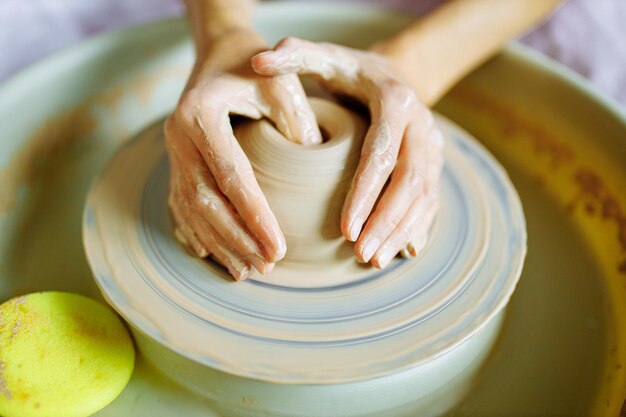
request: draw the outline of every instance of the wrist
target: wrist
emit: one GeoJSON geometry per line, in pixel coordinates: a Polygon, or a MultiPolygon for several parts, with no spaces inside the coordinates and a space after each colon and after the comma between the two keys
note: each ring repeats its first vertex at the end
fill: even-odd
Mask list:
{"type": "Polygon", "coordinates": [[[202,58],[207,59],[219,59],[232,60],[228,57],[237,57],[242,56],[248,59],[253,55],[269,48],[264,39],[253,29],[249,27],[232,27],[222,31],[211,38],[198,49],[198,59],[202,58]]]}
{"type": "Polygon", "coordinates": [[[248,28],[240,29],[235,28],[226,31],[197,49],[196,61],[194,69],[194,73],[199,74],[214,74],[226,72],[236,69],[246,68],[250,66],[249,61],[252,56],[269,48],[263,38],[253,30],[248,28]]]}
{"type": "Polygon", "coordinates": [[[431,91],[432,75],[428,70],[428,65],[421,64],[421,57],[426,57],[431,56],[423,47],[422,40],[425,37],[419,37],[415,39],[411,39],[401,36],[395,36],[372,45],[369,50],[383,57],[398,76],[411,86],[421,101],[429,105],[433,103],[433,91],[431,91]]]}
{"type": "Polygon", "coordinates": [[[204,50],[211,44],[222,38],[226,35],[234,32],[253,31],[251,23],[256,0],[185,0],[187,11],[192,28],[196,47],[197,50],[204,50]]]}

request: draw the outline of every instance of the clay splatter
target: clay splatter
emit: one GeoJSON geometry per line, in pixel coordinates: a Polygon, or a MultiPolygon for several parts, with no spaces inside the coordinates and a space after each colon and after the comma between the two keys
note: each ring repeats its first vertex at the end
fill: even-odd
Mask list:
{"type": "Polygon", "coordinates": [[[12,398],[12,394],[8,387],[7,380],[6,382],[5,375],[5,364],[4,362],[0,360],[0,394],[4,395],[7,399],[11,400],[12,398]]]}
{"type": "Polygon", "coordinates": [[[614,223],[617,229],[617,242],[625,257],[617,263],[616,268],[620,274],[626,275],[626,215],[621,207],[617,198],[613,195],[600,175],[590,167],[576,166],[575,153],[570,147],[540,125],[522,117],[512,109],[484,95],[466,88],[456,88],[453,93],[455,97],[468,104],[490,114],[501,123],[502,137],[510,140],[514,137],[513,133],[524,132],[524,137],[531,141],[535,153],[549,155],[551,169],[557,169],[566,164],[574,165],[574,173],[572,180],[577,190],[574,197],[566,207],[569,213],[573,213],[578,207],[582,207],[583,213],[589,216],[594,216],[599,212],[602,219],[614,223]]]}
{"type": "MultiPolygon", "coordinates": [[[[145,107],[149,105],[154,91],[162,80],[169,77],[185,79],[189,72],[189,68],[182,66],[174,66],[163,69],[152,74],[141,74],[141,76],[90,97],[75,107],[62,112],[50,119],[45,121],[24,141],[25,145],[14,155],[9,164],[4,167],[0,168],[0,216],[6,216],[16,201],[16,196],[19,190],[23,185],[27,185],[44,173],[48,167],[46,163],[50,158],[69,149],[75,142],[92,134],[98,127],[97,110],[102,108],[113,115],[124,97],[129,94],[137,98],[140,104],[145,107]]],[[[128,132],[119,130],[118,135],[125,138],[128,132]]]]}
{"type": "Polygon", "coordinates": [[[574,160],[575,154],[572,148],[541,126],[519,116],[513,109],[503,105],[496,101],[491,99],[484,95],[466,88],[459,88],[453,92],[454,97],[486,112],[490,114],[501,123],[502,138],[512,140],[515,136],[512,134],[521,131],[525,133],[525,137],[531,141],[534,152],[538,155],[547,155],[550,159],[550,167],[556,168],[574,160]]]}
{"type": "MultiPolygon", "coordinates": [[[[568,206],[568,210],[572,212],[581,206],[585,207],[589,205],[600,208],[599,213],[604,220],[612,222],[616,225],[617,231],[616,235],[617,241],[625,255],[626,253],[626,214],[622,209],[617,199],[611,194],[603,180],[590,168],[582,167],[576,170],[574,176],[574,181],[577,185],[578,190],[576,195],[568,206]]],[[[619,273],[626,274],[626,254],[623,260],[616,266],[619,273]]],[[[585,212],[589,215],[595,215],[595,210],[591,211],[585,208],[585,212]]]]}
{"type": "Polygon", "coordinates": [[[46,167],[44,161],[56,154],[65,150],[79,138],[89,134],[96,126],[96,119],[89,111],[81,107],[60,114],[52,120],[48,120],[41,125],[26,142],[25,146],[18,151],[8,165],[0,170],[0,214],[6,214],[15,203],[17,193],[20,187],[33,181],[46,167]]]}

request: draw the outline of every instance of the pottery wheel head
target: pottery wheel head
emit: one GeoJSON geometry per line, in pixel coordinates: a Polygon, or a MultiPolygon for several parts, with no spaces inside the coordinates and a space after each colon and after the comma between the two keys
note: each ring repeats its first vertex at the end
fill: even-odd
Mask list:
{"type": "Polygon", "coordinates": [[[397,259],[383,271],[358,264],[339,232],[338,217],[358,156],[366,126],[358,117],[335,104],[316,100],[311,103],[329,140],[312,148],[290,143],[266,121],[249,122],[236,128],[236,135],[250,159],[259,182],[288,240],[288,258],[268,276],[253,276],[242,282],[233,282],[222,268],[210,261],[195,258],[175,240],[167,203],[169,170],[161,122],[149,128],[119,150],[90,190],[84,213],[83,234],[87,255],[97,282],[106,298],[133,326],[170,349],[190,359],[233,374],[280,383],[335,383],[367,379],[408,369],[454,348],[480,330],[507,302],[520,275],[526,248],[526,231],[521,204],[506,174],[486,150],[466,133],[442,117],[437,119],[446,137],[445,164],[442,176],[440,209],[426,247],[415,260],[397,259]]]}

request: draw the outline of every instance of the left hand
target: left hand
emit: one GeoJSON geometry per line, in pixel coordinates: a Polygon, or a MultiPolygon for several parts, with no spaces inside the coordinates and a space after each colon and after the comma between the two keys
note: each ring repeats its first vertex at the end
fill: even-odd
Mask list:
{"type": "Polygon", "coordinates": [[[230,116],[234,114],[255,118],[268,117],[287,138],[302,145],[320,143],[322,139],[312,110],[297,76],[265,77],[254,72],[250,67],[250,57],[268,47],[260,35],[248,28],[227,31],[198,48],[196,62],[186,87],[173,113],[167,118],[164,128],[167,148],[171,164],[169,205],[176,224],[176,237],[199,257],[211,256],[226,268],[235,279],[242,280],[249,276],[252,265],[261,273],[268,273],[286,252],[285,238],[271,209],[256,180],[251,165],[232,132],[230,116]]]}
{"type": "Polygon", "coordinates": [[[356,242],[354,251],[361,262],[369,262],[382,269],[400,252],[406,256],[415,256],[425,246],[430,226],[438,208],[439,180],[443,164],[443,136],[435,124],[432,113],[417,97],[415,93],[401,78],[382,55],[327,43],[315,43],[295,38],[286,38],[277,44],[275,49],[258,54],[251,59],[252,67],[259,74],[273,76],[297,73],[311,75],[332,92],[353,97],[365,104],[370,112],[371,124],[365,138],[359,163],[342,211],[341,230],[346,239],[356,242]]]}

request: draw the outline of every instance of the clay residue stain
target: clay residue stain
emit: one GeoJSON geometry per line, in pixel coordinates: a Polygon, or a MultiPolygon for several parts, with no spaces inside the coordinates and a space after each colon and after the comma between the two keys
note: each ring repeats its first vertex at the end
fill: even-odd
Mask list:
{"type": "Polygon", "coordinates": [[[581,167],[575,171],[574,177],[574,181],[577,185],[577,193],[570,203],[567,207],[569,212],[574,212],[578,207],[582,207],[587,215],[591,216],[595,215],[597,206],[601,218],[615,224],[617,230],[616,235],[617,241],[623,253],[625,254],[623,259],[617,266],[618,272],[626,275],[626,214],[620,206],[619,202],[610,192],[604,181],[591,168],[581,167]]]}
{"type": "Polygon", "coordinates": [[[501,125],[502,133],[501,137],[507,139],[520,136],[513,133],[523,133],[523,137],[532,141],[533,149],[538,156],[548,155],[550,162],[550,167],[554,170],[561,168],[566,164],[574,165],[572,181],[577,191],[574,197],[566,207],[569,214],[573,213],[580,207],[583,214],[590,217],[594,216],[599,212],[603,220],[614,223],[617,229],[616,237],[617,243],[624,254],[624,258],[616,266],[617,272],[626,276],[626,215],[621,207],[617,198],[611,192],[603,179],[593,168],[582,166],[576,166],[575,153],[570,147],[540,125],[522,117],[512,109],[484,95],[466,88],[457,88],[453,93],[455,97],[468,104],[492,115],[501,125]]]}
{"type": "Polygon", "coordinates": [[[243,396],[240,401],[240,405],[244,407],[253,407],[257,405],[259,403],[258,402],[254,397],[250,396],[243,396]]]}
{"type": "Polygon", "coordinates": [[[52,156],[68,149],[77,139],[90,133],[97,125],[95,117],[85,108],[79,107],[60,114],[53,119],[45,121],[26,142],[26,145],[19,150],[8,165],[0,170],[0,215],[7,213],[15,202],[17,193],[20,187],[31,182],[41,174],[47,167],[45,162],[52,156]]]}
{"type": "Polygon", "coordinates": [[[24,304],[26,297],[22,296],[10,300],[3,305],[2,311],[0,311],[0,334],[7,335],[3,343],[4,347],[9,347],[12,343],[16,336],[24,332],[30,331],[39,319],[37,313],[24,304]]]}
{"type": "Polygon", "coordinates": [[[16,320],[16,321],[12,329],[11,328],[11,333],[10,338],[13,339],[18,333],[21,327],[21,322],[20,320],[16,320]]]}
{"type": "Polygon", "coordinates": [[[73,329],[76,334],[82,337],[91,339],[104,340],[108,338],[107,330],[105,326],[94,322],[79,314],[73,313],[69,316],[75,325],[73,329]]]}
{"type": "MultiPolygon", "coordinates": [[[[118,330],[117,326],[109,325],[103,323],[99,323],[79,313],[70,313],[69,317],[73,324],[72,331],[75,335],[85,339],[91,340],[100,345],[112,346],[119,346],[128,343],[128,340],[125,328],[118,330]]],[[[78,363],[83,363],[85,359],[81,357],[78,363]]]]}
{"type": "Polygon", "coordinates": [[[489,113],[499,121],[502,125],[501,129],[503,134],[501,138],[510,139],[516,136],[512,133],[523,132],[525,137],[531,141],[534,151],[537,155],[545,155],[549,157],[551,168],[557,168],[568,162],[572,162],[574,158],[575,154],[571,147],[557,138],[555,135],[545,129],[540,125],[521,117],[513,109],[502,104],[484,95],[466,88],[457,87],[454,91],[454,97],[459,99],[464,102],[489,113]]]}
{"type": "Polygon", "coordinates": [[[149,105],[153,98],[157,86],[161,83],[163,79],[170,78],[187,78],[190,72],[190,68],[183,66],[176,66],[172,67],[168,67],[150,74],[146,74],[133,81],[132,88],[133,94],[137,96],[140,104],[145,107],[149,105]]]}
{"type": "Polygon", "coordinates": [[[0,394],[4,395],[8,400],[12,400],[12,394],[8,387],[8,384],[5,378],[5,364],[1,359],[0,362],[0,394]]]}
{"type": "MultiPolygon", "coordinates": [[[[99,95],[97,100],[93,104],[99,105],[107,109],[111,109],[115,108],[118,104],[122,100],[125,93],[125,90],[121,88],[114,88],[106,90],[99,95]]],[[[91,99],[87,102],[92,101],[91,99]]]]}
{"type": "MultiPolygon", "coordinates": [[[[11,345],[16,335],[22,331],[31,318],[30,309],[24,304],[26,297],[22,296],[10,300],[3,304],[0,313],[0,334],[4,340],[0,340],[0,346],[6,350],[11,345]]],[[[19,396],[16,393],[15,397],[9,388],[6,376],[6,363],[0,358],[0,394],[5,396],[9,400],[19,396]]]]}
{"type": "MultiPolygon", "coordinates": [[[[48,170],[47,162],[59,154],[68,150],[77,141],[93,133],[98,127],[95,109],[104,110],[108,117],[114,117],[124,97],[128,95],[136,97],[140,105],[144,107],[148,106],[153,98],[153,94],[156,88],[162,80],[168,77],[186,77],[190,69],[184,66],[173,66],[148,74],[143,74],[131,80],[93,95],[75,107],[64,111],[45,121],[35,129],[34,133],[24,141],[25,145],[14,155],[9,164],[0,169],[0,216],[6,216],[16,201],[16,196],[21,186],[30,184],[48,170]]],[[[121,123],[116,125],[116,135],[126,138],[129,133],[122,130],[121,123]]]]}

